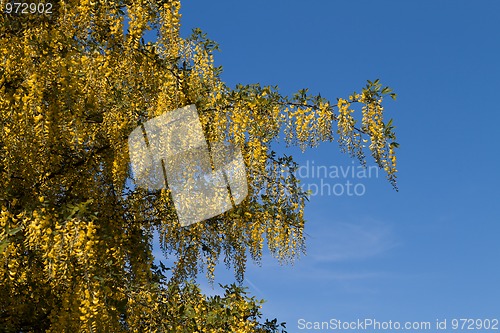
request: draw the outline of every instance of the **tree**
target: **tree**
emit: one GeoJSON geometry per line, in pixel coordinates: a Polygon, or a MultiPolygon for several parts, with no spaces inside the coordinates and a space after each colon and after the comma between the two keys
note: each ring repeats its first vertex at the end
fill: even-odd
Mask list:
{"type": "Polygon", "coordinates": [[[218,46],[198,29],[187,39],[180,38],[180,1],[55,1],[50,14],[3,14],[0,19],[0,127],[0,327],[7,332],[195,332],[278,332],[277,321],[260,323],[260,302],[235,285],[225,287],[224,297],[205,297],[192,281],[202,269],[212,281],[214,269],[220,258],[234,269],[237,281],[242,282],[247,258],[259,261],[265,244],[280,262],[292,261],[304,250],[304,205],[307,197],[293,171],[298,167],[291,156],[278,156],[270,147],[282,132],[288,143],[306,149],[324,141],[338,140],[342,149],[365,164],[365,151],[370,152],[375,162],[386,171],[389,181],[396,187],[395,133],[391,121],[384,121],[383,96],[396,96],[377,80],[345,99],[340,98],[333,104],[321,96],[313,96],[303,89],[291,97],[281,95],[276,87],[240,84],[232,90],[220,80],[221,69],[213,66],[213,54],[218,46]],[[127,137],[137,127],[156,116],[189,104],[196,105],[208,142],[228,141],[241,147],[249,185],[247,198],[232,210],[188,227],[179,227],[169,188],[152,191],[132,186],[127,137]],[[152,249],[155,231],[159,234],[161,246],[166,256],[176,262],[172,267],[155,264],[152,249]],[[144,31],[153,29],[159,31],[155,42],[144,42],[144,31]]]}

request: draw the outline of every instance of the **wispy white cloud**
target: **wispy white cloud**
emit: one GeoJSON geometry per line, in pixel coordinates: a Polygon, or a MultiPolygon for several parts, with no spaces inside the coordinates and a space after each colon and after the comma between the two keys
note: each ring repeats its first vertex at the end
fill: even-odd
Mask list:
{"type": "MultiPolygon", "coordinates": [[[[377,293],[375,280],[394,278],[394,272],[390,272],[380,268],[374,268],[371,262],[379,259],[399,245],[399,239],[389,224],[371,219],[363,220],[338,222],[320,221],[311,224],[307,230],[307,254],[299,259],[294,266],[282,265],[270,253],[265,251],[260,265],[248,263],[246,277],[243,284],[248,287],[251,294],[264,299],[268,299],[274,289],[289,285],[316,285],[331,284],[337,291],[355,294],[377,293]]],[[[216,282],[212,285],[201,274],[197,280],[203,292],[209,295],[222,294],[223,290],[219,287],[218,283],[226,284],[234,281],[233,270],[227,270],[223,265],[218,265],[216,272],[216,282]]],[[[155,255],[160,253],[159,249],[155,247],[155,255]]]]}
{"type": "Polygon", "coordinates": [[[266,299],[266,296],[265,296],[263,291],[252,282],[249,278],[245,278],[245,282],[251,289],[257,293],[256,296],[266,299]]]}
{"type": "Polygon", "coordinates": [[[262,266],[248,265],[246,284],[250,287],[251,291],[266,299],[265,295],[272,294],[274,289],[287,288],[284,286],[303,286],[309,290],[315,285],[331,285],[337,292],[355,294],[374,294],[378,293],[377,280],[397,278],[393,272],[373,265],[373,261],[381,258],[400,244],[397,236],[389,224],[371,219],[366,219],[353,222],[340,222],[330,223],[323,221],[311,226],[307,232],[309,236],[307,242],[307,255],[303,257],[293,266],[280,266],[277,260],[267,253],[262,257],[262,266]],[[252,280],[247,279],[249,275],[252,280]]]}
{"type": "Polygon", "coordinates": [[[322,262],[333,262],[350,261],[364,259],[381,255],[399,245],[391,228],[386,224],[371,220],[370,221],[354,222],[321,223],[317,226],[312,226],[311,230],[307,232],[311,235],[308,240],[308,255],[313,261],[322,262]]]}

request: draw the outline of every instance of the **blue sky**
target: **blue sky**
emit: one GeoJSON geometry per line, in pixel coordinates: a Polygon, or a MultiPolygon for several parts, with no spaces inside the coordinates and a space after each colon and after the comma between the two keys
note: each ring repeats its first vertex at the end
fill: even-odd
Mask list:
{"type": "MultiPolygon", "coordinates": [[[[183,32],[186,36],[192,28],[199,27],[221,45],[221,52],[216,54],[216,63],[224,67],[223,78],[231,87],[240,82],[278,85],[283,93],[290,94],[305,87],[333,101],[361,88],[368,80],[379,79],[398,93],[397,102],[387,101],[386,112],[394,121],[401,146],[399,153],[399,193],[393,190],[382,172],[369,178],[308,177],[305,184],[344,183],[348,180],[365,190],[363,195],[340,195],[325,193],[313,196],[306,210],[307,253],[293,266],[281,266],[266,254],[261,267],[249,265],[245,282],[252,294],[267,300],[263,313],[268,317],[286,321],[289,332],[311,332],[315,330],[299,329],[298,320],[319,321],[373,318],[382,321],[431,321],[456,318],[500,318],[500,254],[499,137],[500,109],[497,98],[500,87],[500,2],[494,0],[468,1],[296,1],[211,1],[194,0],[182,2],[183,32]]],[[[279,152],[293,155],[299,163],[327,167],[354,167],[349,158],[341,154],[336,143],[327,143],[303,153],[296,149],[279,148],[279,152]]],[[[230,282],[233,276],[221,266],[217,281],[230,282]]]]}

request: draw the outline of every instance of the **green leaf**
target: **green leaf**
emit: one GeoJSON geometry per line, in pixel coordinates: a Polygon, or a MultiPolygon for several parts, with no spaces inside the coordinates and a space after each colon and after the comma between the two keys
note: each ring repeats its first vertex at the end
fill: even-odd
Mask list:
{"type": "Polygon", "coordinates": [[[384,94],[384,95],[389,93],[393,91],[392,90],[390,87],[384,87],[382,90],[382,94],[384,94]]]}
{"type": "Polygon", "coordinates": [[[0,254],[4,252],[5,248],[9,245],[9,241],[6,239],[2,239],[4,240],[0,241],[0,254]]]}
{"type": "Polygon", "coordinates": [[[13,235],[14,235],[19,232],[22,228],[23,227],[18,227],[11,229],[7,231],[7,234],[12,236],[13,235]]]}

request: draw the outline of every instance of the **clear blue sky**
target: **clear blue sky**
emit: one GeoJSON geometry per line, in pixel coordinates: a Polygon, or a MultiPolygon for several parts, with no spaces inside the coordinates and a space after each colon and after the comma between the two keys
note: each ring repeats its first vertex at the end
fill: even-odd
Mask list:
{"type": "MultiPolygon", "coordinates": [[[[306,210],[307,254],[293,266],[281,266],[266,254],[261,267],[249,265],[245,282],[253,295],[268,300],[263,309],[266,316],[288,322],[288,332],[319,332],[298,328],[298,320],[319,321],[372,318],[382,321],[432,321],[448,318],[500,318],[500,194],[499,123],[500,119],[500,0],[463,1],[452,0],[386,1],[261,1],[218,1],[192,0],[183,2],[182,13],[183,34],[187,35],[192,28],[199,27],[221,45],[221,52],[216,54],[216,63],[224,67],[223,79],[232,87],[237,83],[277,84],[287,95],[305,87],[333,101],[363,87],[367,80],[379,78],[398,93],[398,101],[387,103],[386,111],[396,124],[399,143],[399,192],[394,192],[382,173],[369,179],[353,178],[322,178],[329,185],[350,181],[363,187],[365,194],[360,196],[327,194],[313,196],[306,210]]],[[[279,148],[281,153],[292,154],[300,163],[339,167],[353,167],[350,159],[340,153],[336,143],[328,143],[302,154],[296,149],[279,148]]],[[[231,273],[220,267],[218,281],[231,282],[231,273]]],[[[320,183],[320,178],[308,178],[305,184],[320,183]]]]}

